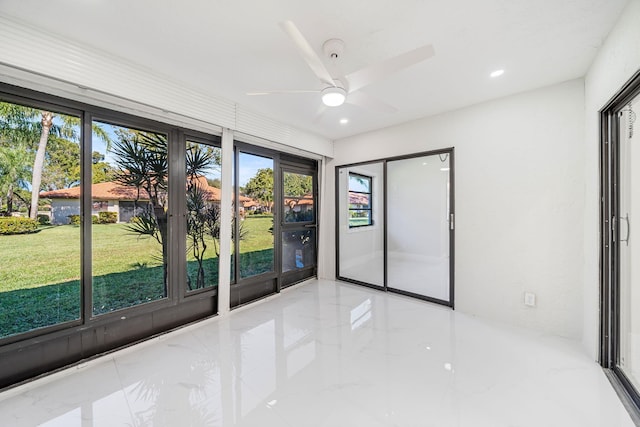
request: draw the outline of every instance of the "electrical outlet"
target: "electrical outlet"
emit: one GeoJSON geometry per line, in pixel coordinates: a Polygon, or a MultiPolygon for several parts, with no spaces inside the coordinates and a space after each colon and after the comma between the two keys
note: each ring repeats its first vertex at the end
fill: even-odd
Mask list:
{"type": "Polygon", "coordinates": [[[531,307],[535,307],[536,303],[536,295],[533,293],[525,292],[524,297],[524,304],[527,306],[531,307]]]}

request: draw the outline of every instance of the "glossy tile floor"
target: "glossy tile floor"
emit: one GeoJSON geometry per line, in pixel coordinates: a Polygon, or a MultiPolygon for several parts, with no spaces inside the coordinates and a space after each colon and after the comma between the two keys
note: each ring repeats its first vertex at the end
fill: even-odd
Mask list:
{"type": "Polygon", "coordinates": [[[604,426],[609,427],[633,425],[600,368],[585,355],[577,343],[475,318],[427,303],[348,284],[314,280],[226,316],[209,320],[0,394],[0,425],[9,427],[32,426],[262,426],[294,427],[309,426],[467,426],[471,427],[528,426],[604,426]]]}

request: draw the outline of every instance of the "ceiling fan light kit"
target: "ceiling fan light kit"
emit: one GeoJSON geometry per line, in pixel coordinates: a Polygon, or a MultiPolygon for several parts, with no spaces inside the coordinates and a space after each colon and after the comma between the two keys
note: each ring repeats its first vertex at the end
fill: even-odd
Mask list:
{"type": "Polygon", "coordinates": [[[342,105],[345,102],[347,93],[345,89],[340,87],[328,87],[323,89],[321,93],[321,97],[323,104],[330,107],[334,107],[342,105]]]}
{"type": "MultiPolygon", "coordinates": [[[[363,68],[345,75],[338,75],[339,79],[335,78],[329,71],[321,58],[308,41],[292,21],[285,21],[279,24],[283,31],[287,34],[302,57],[324,87],[322,90],[286,90],[250,92],[246,95],[263,95],[275,93],[295,93],[320,92],[322,102],[325,106],[332,107],[340,106],[346,102],[380,112],[387,113],[394,113],[396,109],[382,101],[358,91],[364,87],[368,86],[434,56],[435,52],[432,45],[426,45],[363,68]]],[[[337,62],[343,55],[345,44],[342,40],[333,38],[324,42],[321,49],[328,61],[337,62]]]]}

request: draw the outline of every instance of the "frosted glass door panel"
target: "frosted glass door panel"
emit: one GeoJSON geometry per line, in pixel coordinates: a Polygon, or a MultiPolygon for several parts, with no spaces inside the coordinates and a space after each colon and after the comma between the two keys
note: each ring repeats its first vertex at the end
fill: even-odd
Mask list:
{"type": "Polygon", "coordinates": [[[619,158],[620,180],[619,192],[620,196],[618,225],[619,233],[619,292],[620,315],[619,324],[619,343],[618,366],[625,374],[636,389],[640,391],[640,251],[634,248],[637,244],[637,231],[638,223],[635,214],[640,211],[640,153],[638,129],[634,124],[636,112],[640,107],[640,98],[636,97],[620,114],[620,127],[619,158]]]}
{"type": "Polygon", "coordinates": [[[387,162],[387,281],[387,287],[418,295],[449,302],[450,298],[450,226],[449,222],[450,204],[450,164],[449,153],[391,161],[387,162]]]}
{"type": "Polygon", "coordinates": [[[338,186],[339,190],[338,209],[339,245],[339,277],[378,286],[384,286],[384,233],[383,162],[340,168],[338,172],[338,186]]]}

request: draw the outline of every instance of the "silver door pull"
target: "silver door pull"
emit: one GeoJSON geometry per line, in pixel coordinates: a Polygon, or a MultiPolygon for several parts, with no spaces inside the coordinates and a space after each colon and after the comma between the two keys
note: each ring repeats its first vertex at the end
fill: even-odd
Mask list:
{"type": "Polygon", "coordinates": [[[628,212],[625,217],[620,217],[621,220],[625,220],[627,227],[626,238],[624,239],[620,238],[620,242],[626,242],[627,247],[629,245],[630,231],[630,225],[628,212]]]}

